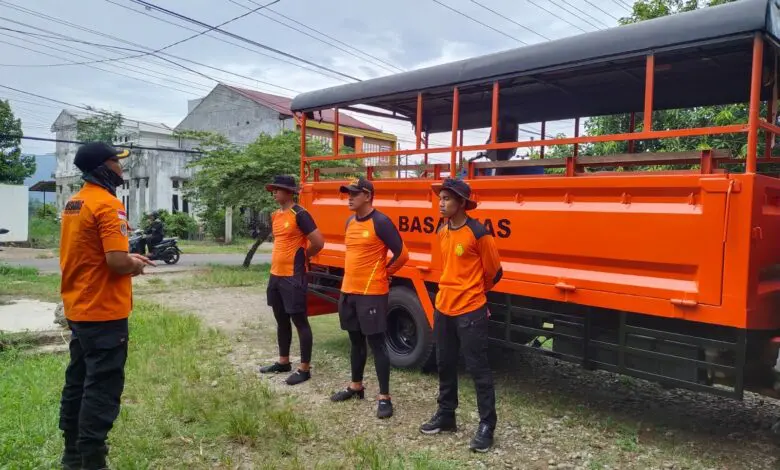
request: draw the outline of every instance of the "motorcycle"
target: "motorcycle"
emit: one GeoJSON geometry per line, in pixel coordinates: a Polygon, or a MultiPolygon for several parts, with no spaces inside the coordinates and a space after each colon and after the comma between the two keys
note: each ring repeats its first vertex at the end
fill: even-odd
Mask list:
{"type": "MultiPolygon", "coordinates": [[[[178,238],[175,237],[171,238],[165,238],[159,243],[149,248],[149,252],[145,255],[151,260],[161,260],[170,265],[176,264],[179,260],[182,253],[177,244],[178,238]]],[[[142,254],[142,247],[141,243],[144,238],[143,230],[134,230],[133,236],[129,239],[130,253],[142,254]]]]}

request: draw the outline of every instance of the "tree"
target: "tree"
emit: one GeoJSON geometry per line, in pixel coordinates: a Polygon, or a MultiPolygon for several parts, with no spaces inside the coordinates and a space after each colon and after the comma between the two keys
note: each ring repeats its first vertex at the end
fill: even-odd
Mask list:
{"type": "Polygon", "coordinates": [[[0,100],[0,183],[15,184],[23,184],[24,179],[32,175],[36,169],[35,156],[30,156],[22,155],[21,146],[21,139],[23,135],[21,120],[15,117],[8,101],[6,100],[0,100]]]}
{"type": "MultiPolygon", "coordinates": [[[[196,140],[202,155],[193,159],[191,165],[196,171],[188,189],[188,197],[207,210],[217,210],[229,207],[246,208],[256,212],[268,214],[277,208],[271,194],[265,190],[265,185],[271,182],[276,174],[298,175],[300,170],[300,131],[285,131],[275,136],[264,134],[244,149],[231,143],[223,136],[211,133],[186,131],[177,135],[184,138],[196,140]]],[[[319,168],[346,167],[345,176],[356,176],[359,163],[347,160],[312,162],[312,170],[319,168]]],[[[270,233],[270,226],[256,227],[257,239],[247,255],[244,265],[248,266],[255,251],[270,233]]],[[[308,156],[330,154],[330,147],[320,142],[309,139],[306,146],[308,156]]],[[[342,153],[348,153],[348,149],[344,148],[342,153]]]]}
{"type": "MultiPolygon", "coordinates": [[[[660,110],[653,112],[653,128],[658,129],[674,129],[694,127],[716,126],[747,122],[748,109],[746,104],[735,104],[684,109],[660,110]]],[[[727,149],[735,156],[744,156],[747,150],[745,133],[736,135],[709,136],[643,141],[635,141],[635,152],[685,151],[710,148],[727,149]]],[[[631,15],[620,20],[623,25],[697,9],[699,5],[698,0],[639,0],[633,4],[631,15]]],[[[588,135],[603,135],[625,133],[629,131],[630,114],[593,117],[586,121],[585,128],[588,135]]],[[[582,155],[599,155],[628,152],[628,142],[602,142],[582,147],[582,155]]],[[[635,130],[640,131],[643,127],[643,113],[635,113],[635,130]]],[[[703,5],[707,7],[730,2],[735,0],[710,0],[703,5]]],[[[760,138],[760,146],[764,146],[764,140],[760,138]]],[[[759,148],[760,154],[764,150],[759,148]]]]}
{"type": "Polygon", "coordinates": [[[120,113],[103,111],[88,107],[92,111],[99,113],[87,118],[79,119],[77,123],[77,140],[84,142],[103,142],[111,144],[117,139],[117,132],[120,128],[123,122],[123,117],[120,113]]]}

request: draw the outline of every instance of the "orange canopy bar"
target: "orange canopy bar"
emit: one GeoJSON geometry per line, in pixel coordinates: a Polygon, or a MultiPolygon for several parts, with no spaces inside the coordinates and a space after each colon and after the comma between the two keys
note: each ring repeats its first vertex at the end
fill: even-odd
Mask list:
{"type": "Polygon", "coordinates": [[[558,145],[568,145],[600,142],[642,140],[709,135],[744,133],[748,131],[748,127],[745,123],[732,125],[671,130],[619,134],[543,140],[535,140],[464,146],[457,148],[446,147],[418,149],[410,149],[382,152],[359,153],[334,156],[322,156],[306,157],[305,161],[340,160],[358,159],[375,157],[443,153],[449,153],[455,151],[502,150],[508,149],[529,147],[541,145],[549,146],[558,145]]]}
{"type": "Polygon", "coordinates": [[[760,34],[756,34],[753,44],[753,50],[750,97],[748,121],[747,154],[746,173],[755,173],[757,168],[756,162],[757,158],[758,133],[760,122],[760,100],[763,65],[763,49],[764,45],[763,38],[760,34]]]}

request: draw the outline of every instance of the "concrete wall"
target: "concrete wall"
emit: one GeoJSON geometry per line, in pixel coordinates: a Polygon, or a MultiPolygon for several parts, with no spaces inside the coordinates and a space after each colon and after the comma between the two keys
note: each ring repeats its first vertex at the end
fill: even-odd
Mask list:
{"type": "Polygon", "coordinates": [[[28,188],[23,185],[14,185],[0,184],[0,201],[2,201],[2,205],[0,205],[0,227],[9,230],[9,234],[0,235],[0,242],[24,242],[28,240],[28,188]]]}
{"type": "Polygon", "coordinates": [[[194,109],[175,129],[180,130],[191,130],[216,132],[228,138],[231,142],[241,145],[246,145],[255,141],[260,134],[276,135],[284,129],[291,129],[290,119],[280,119],[280,113],[261,105],[219,84],[215,89],[200,102],[194,109]]]}

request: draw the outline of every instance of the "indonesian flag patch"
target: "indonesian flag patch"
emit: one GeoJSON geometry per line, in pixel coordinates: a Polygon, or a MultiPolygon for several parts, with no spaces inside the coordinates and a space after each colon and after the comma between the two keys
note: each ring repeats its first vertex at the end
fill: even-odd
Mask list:
{"type": "Polygon", "coordinates": [[[119,220],[127,220],[127,215],[125,211],[120,211],[122,210],[118,211],[117,212],[119,220]]]}

